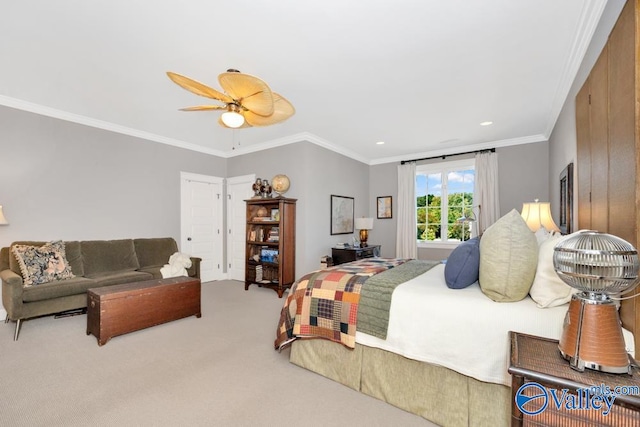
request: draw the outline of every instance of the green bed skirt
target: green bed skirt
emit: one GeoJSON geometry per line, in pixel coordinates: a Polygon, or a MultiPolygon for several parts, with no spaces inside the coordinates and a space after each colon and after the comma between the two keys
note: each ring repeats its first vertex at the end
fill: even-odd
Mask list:
{"type": "Polygon", "coordinates": [[[510,426],[511,398],[511,388],[503,385],[482,382],[440,366],[416,361],[387,351],[357,344],[353,351],[339,344],[327,340],[317,339],[293,341],[290,356],[290,362],[324,376],[356,390],[389,403],[404,410],[413,413],[441,426],[510,426]]]}

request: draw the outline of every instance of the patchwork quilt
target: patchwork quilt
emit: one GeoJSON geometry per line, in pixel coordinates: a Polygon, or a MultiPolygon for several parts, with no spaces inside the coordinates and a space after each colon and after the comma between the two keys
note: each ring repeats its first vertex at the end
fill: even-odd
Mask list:
{"type": "Polygon", "coordinates": [[[362,285],[369,277],[409,261],[404,259],[367,258],[365,259],[310,273],[302,277],[293,287],[286,300],[282,309],[276,335],[275,348],[280,350],[298,338],[311,337],[320,337],[341,343],[350,348],[355,348],[356,323],[362,285]]]}

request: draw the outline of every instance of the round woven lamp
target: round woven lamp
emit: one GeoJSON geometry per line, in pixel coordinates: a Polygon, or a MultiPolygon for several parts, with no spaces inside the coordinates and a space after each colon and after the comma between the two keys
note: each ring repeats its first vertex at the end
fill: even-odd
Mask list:
{"type": "Polygon", "coordinates": [[[562,241],[555,246],[553,260],[554,268],[559,277],[566,283],[579,291],[572,296],[559,345],[559,349],[564,358],[569,360],[571,368],[582,371],[586,368],[613,373],[629,373],[631,364],[626,349],[616,302],[610,296],[630,292],[638,285],[638,274],[639,264],[637,251],[631,244],[624,240],[612,235],[595,231],[583,231],[562,241]]]}

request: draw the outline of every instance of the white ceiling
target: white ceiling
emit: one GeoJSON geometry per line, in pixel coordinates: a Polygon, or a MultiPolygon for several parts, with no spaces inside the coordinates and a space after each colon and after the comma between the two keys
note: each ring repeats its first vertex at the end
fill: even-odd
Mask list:
{"type": "Polygon", "coordinates": [[[322,0],[145,1],[23,0],[3,3],[0,7],[0,104],[226,157],[305,139],[370,164],[546,140],[552,130],[607,0],[322,0]],[[177,108],[208,103],[171,82],[164,72],[174,71],[219,89],[217,75],[230,67],[261,78],[295,105],[297,113],[284,123],[268,127],[236,130],[223,129],[217,124],[218,112],[180,112],[177,108]],[[493,121],[492,126],[479,126],[482,121],[493,121]]]}

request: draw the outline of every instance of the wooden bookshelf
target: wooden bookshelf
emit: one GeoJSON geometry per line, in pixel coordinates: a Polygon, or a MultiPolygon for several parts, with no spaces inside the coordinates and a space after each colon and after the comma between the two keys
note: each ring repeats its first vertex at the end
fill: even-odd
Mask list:
{"type": "Polygon", "coordinates": [[[296,199],[284,198],[258,198],[246,200],[246,238],[245,291],[253,284],[273,289],[281,299],[285,290],[289,288],[295,280],[295,233],[296,199]]]}

